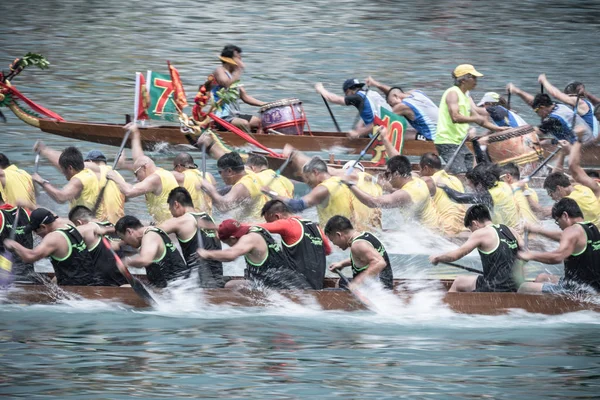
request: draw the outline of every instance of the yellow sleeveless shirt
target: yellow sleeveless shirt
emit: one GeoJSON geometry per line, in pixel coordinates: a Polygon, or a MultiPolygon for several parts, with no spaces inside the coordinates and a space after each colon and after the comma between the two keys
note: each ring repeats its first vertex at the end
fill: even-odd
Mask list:
{"type": "Polygon", "coordinates": [[[531,189],[526,185],[523,190],[519,189],[513,191],[514,199],[518,209],[519,213],[519,219],[526,221],[530,223],[539,223],[538,219],[534,212],[532,211],[528,201],[527,196],[532,196],[536,202],[538,200],[537,193],[531,189]]]}
{"type": "Polygon", "coordinates": [[[35,191],[31,176],[25,171],[18,168],[14,164],[4,169],[6,184],[3,191],[3,197],[6,202],[12,205],[16,204],[17,200],[22,199],[26,200],[29,203],[36,204],[35,191]]]}
{"type": "Polygon", "coordinates": [[[72,177],[71,179],[76,178],[82,183],[83,187],[82,191],[79,196],[79,197],[70,201],[70,208],[80,205],[84,206],[90,209],[93,209],[99,193],[99,181],[95,173],[89,169],[85,168],[84,169],[72,177]]]}
{"type": "Polygon", "coordinates": [[[410,196],[413,204],[409,208],[409,217],[414,217],[423,225],[428,228],[434,230],[439,230],[440,228],[439,217],[433,203],[427,184],[419,178],[412,178],[412,180],[405,184],[401,189],[406,191],[410,196]]]}
{"type": "Polygon", "coordinates": [[[146,193],[145,195],[147,204],[148,212],[155,222],[159,224],[171,218],[172,218],[167,201],[169,193],[175,188],[179,186],[175,177],[171,172],[161,168],[157,168],[155,174],[159,176],[161,180],[162,190],[158,196],[152,193],[146,193]]]}
{"type": "Polygon", "coordinates": [[[584,220],[594,223],[598,227],[600,228],[600,202],[592,190],[585,186],[577,184],[573,185],[573,191],[567,197],[576,201],[580,208],[583,214],[584,220]]]}
{"type": "MultiPolygon", "coordinates": [[[[103,196],[103,200],[100,205],[96,217],[101,221],[109,221],[114,224],[122,217],[125,215],[124,210],[125,197],[120,191],[118,186],[114,181],[110,181],[106,179],[107,172],[112,170],[112,167],[105,165],[99,165],[100,171],[100,179],[99,186],[101,190],[106,185],[103,196]]],[[[116,170],[114,174],[120,175],[116,170]]]]}
{"type": "Polygon", "coordinates": [[[194,209],[199,212],[205,212],[212,215],[212,199],[207,194],[202,191],[197,189],[196,185],[203,180],[202,172],[197,169],[187,169],[183,171],[184,179],[183,186],[190,194],[192,198],[194,209]]]}
{"type": "MultiPolygon", "coordinates": [[[[451,200],[447,195],[444,190],[437,188],[433,200],[434,205],[438,213],[442,230],[446,235],[456,235],[468,229],[464,227],[464,219],[466,208],[463,204],[459,204],[451,200]]],[[[454,176],[448,175],[446,171],[441,170],[434,173],[431,177],[436,185],[443,184],[456,191],[464,192],[464,187],[461,181],[454,176]]]]}
{"type": "Polygon", "coordinates": [[[493,200],[492,221],[495,224],[503,224],[514,229],[518,229],[520,220],[519,214],[511,186],[504,182],[497,182],[496,186],[488,190],[493,200]]]}
{"type": "Polygon", "coordinates": [[[469,123],[454,123],[451,118],[449,109],[446,100],[447,95],[452,92],[456,93],[458,97],[458,110],[461,115],[466,116],[470,116],[471,112],[471,106],[470,97],[464,93],[456,86],[453,86],[444,92],[440,102],[437,125],[436,135],[434,141],[435,144],[452,144],[459,145],[464,137],[466,136],[469,127],[469,123]]]}
{"type": "MultiPolygon", "coordinates": [[[[378,208],[370,208],[362,203],[351,193],[352,199],[352,207],[355,224],[356,224],[355,229],[360,231],[375,228],[381,229],[382,225],[382,211],[378,208]]],[[[358,172],[358,180],[356,185],[359,189],[372,196],[377,197],[381,196],[383,192],[382,187],[374,181],[374,177],[367,173],[363,172],[358,172]]]]}
{"type": "Polygon", "coordinates": [[[278,195],[283,197],[292,198],[294,194],[294,186],[292,182],[287,178],[281,175],[274,179],[273,179],[276,175],[275,171],[271,169],[267,169],[255,174],[257,178],[260,182],[261,186],[265,186],[269,185],[269,189],[274,191],[278,193],[278,195]]]}
{"type": "Polygon", "coordinates": [[[268,199],[261,191],[262,184],[256,174],[252,172],[246,171],[246,175],[239,180],[236,184],[241,184],[247,189],[250,194],[250,198],[241,204],[241,210],[238,212],[237,219],[242,220],[249,218],[255,221],[261,220],[261,214],[262,208],[268,199]]]}
{"type": "Polygon", "coordinates": [[[323,229],[330,218],[336,215],[340,215],[350,219],[353,225],[357,223],[352,208],[352,201],[357,202],[358,201],[350,191],[348,187],[340,182],[340,178],[333,176],[321,182],[318,186],[323,186],[328,190],[329,194],[327,206],[321,203],[316,206],[319,219],[319,224],[323,229]]]}

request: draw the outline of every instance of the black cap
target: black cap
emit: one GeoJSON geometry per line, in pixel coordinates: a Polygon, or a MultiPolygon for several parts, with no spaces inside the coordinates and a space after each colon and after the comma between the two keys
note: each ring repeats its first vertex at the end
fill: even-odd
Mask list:
{"type": "Polygon", "coordinates": [[[49,224],[53,222],[58,218],[55,214],[48,210],[44,208],[38,208],[32,212],[30,216],[30,221],[29,225],[25,229],[25,233],[30,233],[38,229],[41,225],[45,224],[49,224]]]}
{"type": "Polygon", "coordinates": [[[345,92],[349,89],[357,87],[362,88],[365,84],[361,82],[357,79],[355,78],[350,78],[352,79],[347,79],[343,84],[343,92],[345,92]]]}

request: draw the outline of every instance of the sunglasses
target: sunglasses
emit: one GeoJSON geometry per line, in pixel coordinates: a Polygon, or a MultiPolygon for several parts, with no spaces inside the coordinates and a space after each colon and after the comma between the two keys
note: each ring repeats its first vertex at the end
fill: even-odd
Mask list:
{"type": "Polygon", "coordinates": [[[141,169],[146,166],[145,165],[144,163],[143,165],[142,165],[135,170],[133,171],[135,172],[133,172],[136,177],[137,177],[137,175],[140,170],[141,169]]]}
{"type": "Polygon", "coordinates": [[[537,113],[540,109],[542,107],[537,107],[532,110],[537,113]]]}

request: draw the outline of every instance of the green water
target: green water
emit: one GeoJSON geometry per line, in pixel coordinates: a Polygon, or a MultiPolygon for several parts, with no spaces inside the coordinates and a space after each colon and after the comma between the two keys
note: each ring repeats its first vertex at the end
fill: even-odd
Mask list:
{"type": "MultiPolygon", "coordinates": [[[[234,398],[508,398],[593,398],[599,396],[600,345],[597,314],[587,313],[548,317],[515,313],[502,317],[459,316],[443,308],[434,292],[407,306],[392,304],[381,313],[334,313],[278,302],[266,309],[215,308],[189,299],[184,290],[170,303],[153,312],[138,312],[116,305],[74,300],[58,306],[2,306],[0,313],[0,394],[10,398],[234,398]]],[[[6,70],[11,60],[30,51],[42,53],[53,63],[50,71],[27,70],[13,82],[28,97],[68,119],[119,123],[132,111],[135,72],[150,69],[165,73],[168,59],[179,69],[189,98],[217,64],[216,57],[226,43],[242,46],[247,67],[243,80],[249,93],[266,102],[294,96],[302,100],[312,130],[335,129],[313,85],[319,81],[339,95],[344,79],[372,75],[382,82],[425,90],[436,103],[451,84],[450,72],[459,63],[473,63],[484,76],[472,94],[477,100],[488,90],[502,92],[509,80],[531,92],[538,90],[537,75],[543,72],[560,88],[573,79],[583,81],[590,92],[599,95],[597,59],[600,7],[597,2],[525,1],[488,2],[470,1],[357,2],[223,1],[213,4],[190,1],[33,1],[3,2],[0,29],[0,65],[6,70]]],[[[426,254],[450,249],[454,246],[418,228],[398,223],[398,213],[386,210],[384,226],[398,231],[381,236],[390,253],[414,255],[394,259],[395,274],[409,277],[457,273],[450,269],[425,267],[426,254]]],[[[117,149],[45,134],[25,125],[3,108],[9,122],[0,126],[0,150],[25,169],[33,170],[32,143],[39,138],[57,149],[76,144],[84,152],[97,147],[112,158],[117,149]]],[[[342,129],[349,129],[356,114],[354,109],[332,106],[342,129]]],[[[65,178],[45,162],[39,170],[42,176],[60,184],[65,178]]],[[[136,199],[127,203],[127,212],[145,217],[145,203],[136,199]]],[[[68,207],[55,204],[42,191],[39,203],[64,214],[68,207]]],[[[170,166],[172,153],[152,152],[159,166],[170,166]]],[[[516,98],[512,104],[530,122],[538,119],[516,98]]],[[[226,266],[226,273],[240,274],[244,265],[240,261],[226,266]]],[[[530,277],[543,267],[533,267],[530,277]]],[[[344,255],[337,250],[332,260],[344,255]]],[[[315,218],[314,210],[305,215],[315,218]]]]}

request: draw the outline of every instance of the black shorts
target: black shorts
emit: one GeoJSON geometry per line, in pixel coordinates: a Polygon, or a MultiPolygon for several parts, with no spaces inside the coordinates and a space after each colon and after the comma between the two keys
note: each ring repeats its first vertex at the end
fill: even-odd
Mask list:
{"type": "Polygon", "coordinates": [[[508,285],[498,285],[492,284],[485,279],[482,275],[478,275],[474,292],[516,292],[518,288],[516,285],[512,286],[508,285]]]}

